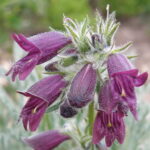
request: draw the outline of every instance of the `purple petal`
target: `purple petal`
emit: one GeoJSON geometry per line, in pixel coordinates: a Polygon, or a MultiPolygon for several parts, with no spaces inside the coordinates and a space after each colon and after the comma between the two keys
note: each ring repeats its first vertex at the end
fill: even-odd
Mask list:
{"type": "Polygon", "coordinates": [[[125,137],[125,125],[123,121],[122,120],[120,128],[116,131],[116,138],[120,144],[123,144],[125,137]]]}
{"type": "Polygon", "coordinates": [[[41,99],[49,103],[50,104],[52,104],[56,99],[57,98],[58,98],[61,93],[63,89],[64,88],[66,87],[68,83],[65,81],[61,75],[52,75],[54,76],[50,76],[43,79],[37,82],[26,92],[25,93],[24,95],[28,95],[36,97],[41,99]]]}
{"type": "Polygon", "coordinates": [[[136,96],[134,93],[133,97],[127,97],[127,99],[126,100],[130,110],[136,120],[138,120],[137,107],[137,101],[136,103],[137,99],[136,101],[136,96]]]}
{"type": "Polygon", "coordinates": [[[138,75],[138,69],[132,69],[130,70],[119,72],[114,73],[112,76],[113,77],[117,75],[126,75],[131,77],[134,78],[138,75]]]}
{"type": "Polygon", "coordinates": [[[72,82],[70,90],[68,94],[68,99],[71,105],[77,108],[80,108],[84,106],[94,98],[94,92],[96,84],[96,71],[97,70],[93,69],[92,64],[86,64],[77,74],[74,78],[72,82]]]}
{"type": "Polygon", "coordinates": [[[48,107],[48,103],[42,100],[35,97],[31,97],[27,102],[23,108],[21,112],[20,117],[22,119],[23,125],[25,129],[26,130],[35,131],[39,125],[40,122],[45,112],[47,107],[48,107]]]}
{"type": "Polygon", "coordinates": [[[145,72],[141,74],[134,79],[134,84],[136,87],[141,86],[145,83],[148,77],[148,73],[146,72],[145,72]]]}
{"type": "Polygon", "coordinates": [[[102,139],[103,138],[105,137],[105,141],[107,146],[110,147],[113,143],[116,138],[119,142],[119,143],[123,143],[125,135],[125,130],[124,121],[123,119],[124,115],[119,113],[120,112],[115,112],[107,113],[103,111],[99,111],[97,115],[94,123],[93,132],[93,143],[95,144],[99,143],[102,139]]]}
{"type": "Polygon", "coordinates": [[[106,135],[105,140],[107,147],[110,147],[113,143],[115,141],[115,137],[114,133],[113,133],[110,132],[106,135]]]}
{"type": "Polygon", "coordinates": [[[130,70],[134,69],[133,65],[132,65],[126,56],[121,54],[111,54],[108,58],[107,63],[107,67],[109,76],[111,77],[114,73],[127,71],[130,70]]]}
{"type": "Polygon", "coordinates": [[[20,80],[23,80],[29,75],[36,65],[39,57],[39,53],[38,52],[36,54],[32,53],[29,53],[28,55],[21,59],[12,66],[10,70],[6,73],[7,76],[11,74],[12,74],[12,81],[14,81],[18,74],[20,80]]]}
{"type": "Polygon", "coordinates": [[[71,38],[65,36],[60,32],[53,31],[51,32],[47,32],[35,35],[27,39],[30,41],[40,49],[42,53],[41,52],[41,56],[38,62],[38,64],[44,63],[45,62],[49,60],[58,54],[59,51],[67,45],[71,43],[71,38]]]}
{"type": "MultiPolygon", "coordinates": [[[[128,107],[135,118],[136,120],[137,118],[137,111],[136,109],[137,105],[135,92],[134,87],[134,78],[130,77],[132,76],[121,75],[117,74],[119,75],[114,76],[115,83],[114,85],[116,89],[116,93],[117,91],[120,96],[120,98],[119,98],[123,105],[124,105],[121,109],[125,108],[127,111],[126,107],[126,103],[128,107]]],[[[124,110],[120,110],[120,112],[124,112],[124,110]]],[[[119,107],[118,108],[119,110],[119,107]]]]}
{"type": "Polygon", "coordinates": [[[35,136],[23,139],[24,143],[25,143],[35,150],[51,150],[55,148],[61,144],[63,142],[70,139],[71,138],[67,135],[62,134],[60,133],[56,130],[51,130],[49,131],[43,132],[35,136]]]}
{"type": "Polygon", "coordinates": [[[28,52],[28,54],[13,65],[11,69],[5,74],[8,75],[12,73],[12,80],[14,81],[18,74],[20,80],[23,80],[29,75],[36,65],[43,63],[49,60],[58,54],[59,51],[67,45],[71,43],[71,39],[67,37],[63,34],[59,32],[47,32],[39,34],[38,34],[28,38],[21,34],[14,34],[12,35],[14,40],[18,43],[19,46],[27,52],[28,52]]]}
{"type": "Polygon", "coordinates": [[[93,136],[92,140],[93,144],[96,144],[100,142],[98,141],[100,141],[104,138],[105,134],[104,127],[102,126],[101,117],[102,113],[101,115],[100,112],[98,112],[94,123],[93,130],[93,136]]]}
{"type": "Polygon", "coordinates": [[[37,49],[39,48],[37,47],[31,42],[22,34],[18,34],[17,36],[17,34],[13,34],[12,36],[13,38],[22,49],[28,52],[39,52],[40,50],[41,49],[37,49]]]}
{"type": "Polygon", "coordinates": [[[121,102],[119,96],[119,94],[115,91],[114,86],[114,80],[108,80],[106,81],[105,81],[104,85],[100,88],[99,99],[99,101],[100,109],[107,112],[108,113],[109,113],[115,110],[118,104],[119,103],[121,102]]]}
{"type": "Polygon", "coordinates": [[[25,129],[28,130],[28,126],[29,126],[29,130],[34,131],[38,128],[36,127],[38,127],[43,115],[44,115],[45,111],[49,105],[50,105],[58,98],[62,91],[67,85],[67,83],[63,78],[62,76],[58,75],[52,75],[54,76],[47,77],[41,80],[36,83],[26,92],[18,92],[23,95],[29,97],[29,99],[25,106],[22,109],[20,117],[22,118],[23,124],[25,129]]]}

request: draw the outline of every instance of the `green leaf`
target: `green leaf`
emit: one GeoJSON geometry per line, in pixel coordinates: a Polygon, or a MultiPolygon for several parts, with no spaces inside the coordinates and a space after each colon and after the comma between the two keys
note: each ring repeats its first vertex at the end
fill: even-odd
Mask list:
{"type": "Polygon", "coordinates": [[[61,101],[59,102],[54,105],[50,107],[46,110],[46,113],[48,113],[58,110],[60,105],[63,101],[61,101]]]}
{"type": "Polygon", "coordinates": [[[124,45],[120,48],[114,50],[113,49],[111,53],[117,53],[127,49],[128,48],[132,45],[132,42],[130,42],[124,45]]]}
{"type": "Polygon", "coordinates": [[[112,27],[110,32],[106,35],[108,45],[111,45],[112,44],[112,40],[114,36],[120,25],[120,23],[115,24],[113,27],[112,27]]]}
{"type": "Polygon", "coordinates": [[[75,63],[78,59],[78,57],[76,56],[72,56],[74,57],[68,57],[70,58],[63,59],[63,66],[66,67],[67,67],[75,63]]]}
{"type": "Polygon", "coordinates": [[[81,24],[81,34],[84,35],[85,35],[87,28],[88,24],[89,26],[89,20],[87,16],[81,24]]]}
{"type": "Polygon", "coordinates": [[[66,73],[65,72],[57,71],[55,72],[44,72],[44,74],[53,75],[57,74],[62,75],[66,75],[66,73]]]}
{"type": "Polygon", "coordinates": [[[75,31],[71,26],[64,24],[66,25],[64,25],[67,30],[74,39],[77,38],[78,38],[78,36],[75,31]]]}
{"type": "Polygon", "coordinates": [[[132,59],[138,57],[138,55],[134,55],[136,56],[128,56],[127,55],[128,59],[132,59]]]}

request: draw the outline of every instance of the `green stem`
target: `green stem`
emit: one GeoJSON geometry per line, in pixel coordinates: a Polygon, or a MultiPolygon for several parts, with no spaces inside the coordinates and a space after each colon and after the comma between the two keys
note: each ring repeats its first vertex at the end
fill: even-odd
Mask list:
{"type": "Polygon", "coordinates": [[[93,124],[94,120],[94,100],[93,102],[89,104],[88,113],[88,118],[89,130],[89,134],[92,135],[93,124]]]}
{"type": "Polygon", "coordinates": [[[101,83],[103,83],[103,79],[102,79],[101,74],[98,69],[97,72],[98,78],[101,83]]]}

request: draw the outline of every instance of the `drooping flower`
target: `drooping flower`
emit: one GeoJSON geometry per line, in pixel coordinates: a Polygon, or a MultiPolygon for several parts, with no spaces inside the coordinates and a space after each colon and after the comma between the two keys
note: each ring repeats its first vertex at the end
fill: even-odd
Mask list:
{"type": "Polygon", "coordinates": [[[133,66],[125,56],[121,54],[113,54],[108,57],[107,65],[109,77],[113,79],[114,81],[114,88],[116,92],[120,95],[120,100],[121,98],[123,102],[127,103],[129,108],[133,115],[134,115],[135,119],[137,119],[136,103],[136,97],[134,87],[138,87],[143,85],[146,81],[148,77],[148,73],[147,72],[141,73],[143,74],[138,75],[138,69],[135,69],[133,66]]]}
{"type": "Polygon", "coordinates": [[[63,116],[65,118],[70,118],[76,115],[77,114],[77,110],[75,108],[71,107],[67,100],[63,101],[65,102],[60,106],[60,112],[61,116],[63,116]]]}
{"type": "Polygon", "coordinates": [[[6,75],[12,74],[12,80],[14,81],[17,75],[18,75],[20,80],[24,80],[30,73],[34,68],[35,66],[43,63],[49,60],[58,54],[60,50],[66,46],[67,45],[71,43],[71,39],[70,38],[65,36],[61,33],[59,32],[54,31],[50,32],[47,32],[35,35],[28,38],[21,34],[13,34],[13,38],[21,48],[27,52],[29,53],[24,57],[15,63],[11,68],[6,75]]]}
{"type": "Polygon", "coordinates": [[[96,144],[100,142],[104,137],[105,139],[106,144],[109,148],[112,145],[115,140],[115,139],[121,144],[123,143],[125,136],[125,126],[123,118],[124,117],[121,113],[117,112],[107,113],[103,111],[99,111],[97,114],[94,124],[93,131],[93,140],[92,140],[94,144],[96,144]]]}
{"type": "Polygon", "coordinates": [[[103,85],[100,89],[99,95],[99,99],[98,103],[99,101],[100,110],[107,111],[105,112],[110,113],[116,109],[117,105],[120,101],[118,94],[118,93],[115,92],[114,85],[114,80],[106,80],[103,85]]]}
{"type": "Polygon", "coordinates": [[[39,125],[40,122],[48,106],[50,105],[58,98],[62,91],[62,89],[66,87],[67,86],[67,82],[65,81],[61,75],[52,75],[54,76],[50,76],[43,79],[34,84],[27,92],[19,92],[19,93],[24,95],[29,98],[27,102],[23,108],[21,112],[20,117],[21,118],[25,129],[28,130],[35,131],[39,125]]]}
{"type": "Polygon", "coordinates": [[[99,96],[99,107],[100,107],[99,109],[108,113],[115,112],[117,111],[123,114],[123,115],[127,115],[128,109],[128,107],[124,101],[123,102],[121,97],[115,89],[115,81],[112,79],[108,79],[110,80],[106,80],[103,85],[100,89],[99,96]]]}
{"type": "Polygon", "coordinates": [[[58,146],[65,141],[70,139],[71,138],[67,135],[63,134],[56,130],[49,130],[51,131],[46,131],[39,134],[35,136],[23,139],[24,143],[25,143],[29,146],[35,150],[52,150],[58,146]]]}
{"type": "Polygon", "coordinates": [[[96,71],[97,70],[93,69],[92,64],[86,64],[77,74],[74,78],[71,84],[71,86],[70,90],[68,94],[68,101],[70,102],[71,106],[78,108],[80,108],[84,106],[89,102],[93,100],[94,96],[94,92],[96,84],[96,71]]]}

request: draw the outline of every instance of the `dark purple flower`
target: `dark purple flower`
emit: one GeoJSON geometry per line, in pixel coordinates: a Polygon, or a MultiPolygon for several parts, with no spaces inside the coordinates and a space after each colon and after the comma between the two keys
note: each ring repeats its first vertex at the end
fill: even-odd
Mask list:
{"type": "Polygon", "coordinates": [[[56,60],[55,62],[47,64],[45,67],[45,70],[49,72],[55,72],[59,71],[57,67],[58,63],[56,60]]]}
{"type": "Polygon", "coordinates": [[[134,66],[133,66],[125,55],[120,54],[116,53],[118,54],[113,54],[109,55],[107,62],[107,68],[109,76],[111,77],[114,73],[127,71],[130,70],[135,69],[134,66]]]}
{"type": "Polygon", "coordinates": [[[62,89],[66,87],[67,86],[67,82],[64,80],[62,76],[58,75],[52,75],[54,76],[50,76],[43,79],[34,84],[27,92],[18,92],[29,98],[27,102],[23,108],[21,112],[20,117],[21,118],[25,129],[28,130],[35,131],[39,125],[40,122],[48,106],[50,105],[58,98],[62,91],[62,89]]]}
{"type": "Polygon", "coordinates": [[[136,103],[136,97],[134,87],[137,87],[143,85],[146,81],[148,77],[148,73],[147,72],[141,73],[143,74],[138,75],[138,70],[134,68],[127,58],[124,55],[120,54],[113,54],[109,56],[108,59],[107,63],[108,73],[112,81],[113,79],[114,81],[114,88],[116,92],[120,95],[120,100],[128,104],[128,106],[133,115],[134,115],[135,119],[137,119],[136,103]]]}
{"type": "Polygon", "coordinates": [[[107,113],[103,111],[99,111],[97,114],[94,124],[93,131],[93,142],[94,144],[98,144],[104,137],[105,139],[106,144],[109,148],[112,145],[115,140],[115,139],[121,144],[123,143],[125,136],[125,126],[123,118],[124,116],[118,112],[107,113]]]}
{"type": "Polygon", "coordinates": [[[51,150],[55,148],[65,141],[70,139],[71,138],[67,135],[61,133],[56,130],[52,130],[44,132],[43,132],[35,136],[23,139],[24,143],[25,143],[29,146],[35,150],[51,150]]]}
{"type": "Polygon", "coordinates": [[[71,43],[71,39],[67,37],[63,36],[65,35],[59,32],[53,31],[51,32],[47,32],[35,35],[28,38],[21,34],[13,34],[13,38],[18,44],[21,48],[25,50],[28,54],[24,57],[15,63],[6,75],[8,75],[12,73],[12,80],[14,81],[17,75],[18,75],[20,80],[24,80],[30,73],[34,68],[35,66],[43,63],[49,60],[58,54],[58,53],[62,48],[71,43]]]}
{"type": "Polygon", "coordinates": [[[114,80],[106,80],[103,85],[100,89],[99,96],[99,102],[100,110],[102,110],[108,113],[112,113],[110,112],[115,111],[118,104],[119,102],[120,104],[120,101],[118,93],[115,92],[114,85],[114,80]]]}
{"type": "Polygon", "coordinates": [[[77,74],[74,78],[72,82],[70,90],[68,94],[68,99],[71,105],[72,106],[78,108],[80,108],[84,106],[94,98],[94,92],[96,84],[96,71],[97,70],[93,69],[92,64],[86,64],[77,74]]]}
{"type": "Polygon", "coordinates": [[[65,102],[60,106],[60,112],[61,116],[63,116],[65,118],[70,118],[76,115],[77,114],[77,110],[75,108],[71,107],[67,100],[63,101],[65,102]]]}
{"type": "Polygon", "coordinates": [[[99,96],[99,104],[100,110],[104,111],[108,113],[109,113],[113,112],[118,111],[124,115],[127,115],[128,109],[128,107],[124,101],[123,102],[121,97],[115,89],[115,81],[112,79],[109,80],[106,80],[103,85],[100,89],[99,96]]]}

